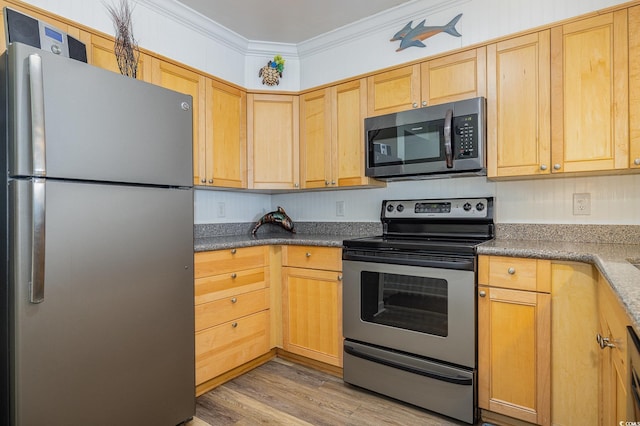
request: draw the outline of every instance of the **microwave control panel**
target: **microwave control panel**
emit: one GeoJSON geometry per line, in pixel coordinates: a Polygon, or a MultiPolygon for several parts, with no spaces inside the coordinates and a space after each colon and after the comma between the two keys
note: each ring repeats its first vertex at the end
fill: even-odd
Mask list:
{"type": "Polygon", "coordinates": [[[452,137],[453,141],[454,157],[456,159],[473,158],[478,158],[479,131],[478,126],[478,114],[468,114],[470,115],[455,116],[452,123],[453,131],[452,137]]]}

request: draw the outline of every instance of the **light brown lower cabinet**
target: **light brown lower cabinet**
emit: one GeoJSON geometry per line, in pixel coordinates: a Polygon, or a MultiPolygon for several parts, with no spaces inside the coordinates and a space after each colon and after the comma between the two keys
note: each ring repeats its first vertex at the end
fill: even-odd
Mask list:
{"type": "Polygon", "coordinates": [[[334,366],[342,367],[342,296],[341,249],[325,247],[285,246],[283,252],[282,285],[283,350],[334,366]]]}
{"type": "Polygon", "coordinates": [[[551,306],[550,281],[550,262],[542,260],[479,256],[478,317],[478,397],[479,407],[484,410],[535,424],[545,425],[550,424],[551,394],[550,380],[551,306]]]}

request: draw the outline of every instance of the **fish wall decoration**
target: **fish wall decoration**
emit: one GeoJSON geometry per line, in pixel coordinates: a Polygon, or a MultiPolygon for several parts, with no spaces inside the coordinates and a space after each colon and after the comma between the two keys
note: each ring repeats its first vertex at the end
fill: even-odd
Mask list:
{"type": "Polygon", "coordinates": [[[396,51],[398,52],[410,47],[427,47],[422,41],[442,32],[449,34],[456,37],[461,37],[461,34],[456,30],[455,26],[463,14],[459,14],[444,26],[425,26],[426,19],[421,21],[415,28],[410,27],[414,21],[411,21],[407,24],[391,38],[390,42],[400,41],[400,45],[396,51]]]}

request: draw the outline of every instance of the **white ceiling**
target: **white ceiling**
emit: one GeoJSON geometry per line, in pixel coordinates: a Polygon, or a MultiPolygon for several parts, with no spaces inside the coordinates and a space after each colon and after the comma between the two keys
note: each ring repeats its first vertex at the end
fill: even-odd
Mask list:
{"type": "Polygon", "coordinates": [[[179,2],[232,31],[249,40],[296,44],[402,4],[418,0],[176,0],[179,2]]]}

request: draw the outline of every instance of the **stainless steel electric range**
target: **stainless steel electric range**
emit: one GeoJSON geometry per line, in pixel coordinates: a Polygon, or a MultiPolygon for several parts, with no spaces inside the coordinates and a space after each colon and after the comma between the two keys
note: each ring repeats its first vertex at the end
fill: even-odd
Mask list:
{"type": "Polygon", "coordinates": [[[476,246],[494,237],[493,197],[475,198],[400,200],[386,200],[382,202],[381,219],[384,231],[381,236],[347,240],[343,244],[343,291],[344,381],[469,423],[476,420],[477,320],[476,301],[477,271],[476,246]]]}

